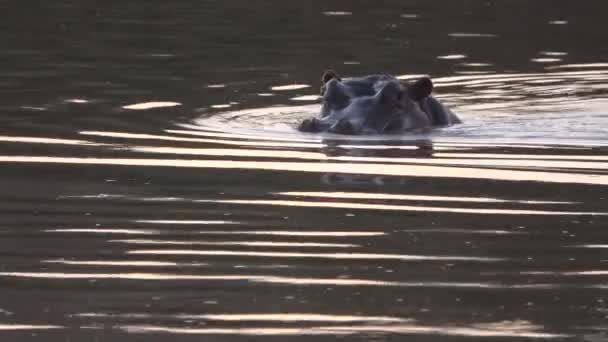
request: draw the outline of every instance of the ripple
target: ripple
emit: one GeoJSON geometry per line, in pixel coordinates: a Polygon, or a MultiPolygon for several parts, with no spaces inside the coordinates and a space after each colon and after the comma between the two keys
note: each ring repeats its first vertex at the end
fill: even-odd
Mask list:
{"type": "Polygon", "coordinates": [[[463,59],[467,57],[466,55],[460,54],[451,54],[447,55],[443,55],[435,57],[438,59],[452,60],[463,59]]]}
{"type": "Polygon", "coordinates": [[[314,314],[294,313],[268,314],[260,313],[254,313],[250,314],[224,314],[190,315],[186,315],[185,318],[193,318],[220,321],[268,321],[272,322],[276,321],[285,322],[382,322],[391,323],[412,321],[409,319],[405,319],[396,317],[376,316],[363,316],[341,315],[314,314]]]}
{"type": "Polygon", "coordinates": [[[454,256],[411,255],[366,253],[314,253],[292,252],[265,252],[243,251],[215,250],[132,250],[127,252],[128,254],[139,255],[196,255],[219,256],[235,256],[256,257],[279,258],[313,258],[328,259],[351,260],[389,260],[412,261],[463,261],[486,262],[495,262],[507,260],[502,258],[484,257],[454,256]]]}
{"type": "Polygon", "coordinates": [[[147,102],[139,103],[128,105],[123,106],[122,108],[132,110],[146,110],[156,108],[162,108],[179,106],[182,104],[177,102],[163,101],[153,101],[151,102],[147,102]]]}
{"type": "Polygon", "coordinates": [[[562,276],[604,276],[608,275],[608,270],[588,270],[586,271],[569,271],[565,272],[543,271],[531,271],[519,272],[519,274],[528,275],[539,275],[562,276]]]}
{"type": "Polygon", "coordinates": [[[573,204],[577,202],[557,201],[545,201],[523,200],[510,200],[494,198],[474,197],[444,196],[409,195],[405,194],[370,193],[352,192],[281,192],[275,194],[287,196],[310,197],[337,198],[362,199],[395,200],[422,201],[437,201],[460,202],[485,203],[514,203],[537,204],[573,204]]]}
{"type": "Polygon", "coordinates": [[[61,233],[82,233],[105,234],[117,234],[140,235],[157,235],[161,233],[161,232],[157,230],[137,229],[107,229],[85,228],[68,228],[64,229],[47,229],[43,230],[44,232],[61,233]]]}
{"type": "MultiPolygon", "coordinates": [[[[608,176],[599,174],[583,174],[559,172],[504,170],[469,167],[460,168],[424,165],[403,165],[352,163],[310,163],[216,160],[187,160],[171,159],[88,158],[37,156],[0,156],[0,162],[9,163],[32,163],[65,164],[141,166],[149,166],[189,168],[249,169],[254,170],[273,170],[324,173],[343,173],[350,174],[356,169],[356,173],[366,175],[377,175],[410,176],[467,178],[472,179],[488,179],[508,181],[530,181],[546,183],[568,183],[608,185],[608,176]]],[[[500,164],[513,167],[513,164],[494,161],[490,163],[480,161],[475,164],[488,166],[500,164]]],[[[455,165],[468,166],[471,161],[453,161],[449,162],[441,161],[440,163],[455,165]]],[[[582,164],[561,162],[552,164],[554,166],[560,165],[564,167],[580,166],[582,164]]],[[[534,163],[524,161],[519,165],[538,166],[534,163]]],[[[412,159],[413,162],[422,163],[417,159],[412,159]]],[[[591,163],[583,164],[591,168],[591,163]]],[[[604,168],[605,164],[596,164],[604,168]]],[[[339,160],[349,158],[335,158],[339,160]]]]}
{"type": "Polygon", "coordinates": [[[299,96],[290,98],[290,100],[297,101],[316,101],[320,99],[321,97],[317,95],[305,95],[303,96],[299,96]]]}
{"type": "Polygon", "coordinates": [[[348,16],[352,15],[352,12],[346,11],[325,11],[324,10],[323,15],[328,16],[348,16]]]}
{"type": "Polygon", "coordinates": [[[400,229],[399,232],[404,233],[429,233],[452,234],[470,234],[493,235],[526,235],[530,233],[518,231],[496,230],[487,229],[483,230],[467,229],[443,228],[422,228],[420,229],[400,229]]]}
{"type": "Polygon", "coordinates": [[[579,248],[583,248],[602,249],[608,249],[608,244],[584,244],[582,245],[577,245],[569,246],[570,247],[579,248]]]}
{"type": "Polygon", "coordinates": [[[525,321],[505,321],[489,323],[479,323],[468,326],[449,325],[443,326],[436,326],[424,325],[412,322],[408,323],[387,324],[377,325],[372,324],[343,326],[289,327],[226,328],[174,327],[154,325],[122,325],[117,328],[130,333],[158,333],[208,335],[294,336],[319,335],[331,335],[335,336],[346,335],[372,334],[377,335],[391,334],[414,335],[435,335],[469,337],[501,337],[524,338],[541,338],[545,339],[570,337],[570,335],[541,332],[542,326],[533,325],[525,321]]]}
{"type": "Polygon", "coordinates": [[[233,221],[217,220],[149,220],[139,219],[133,221],[137,223],[160,224],[170,224],[199,225],[222,225],[227,224],[225,225],[230,225],[241,224],[238,222],[233,221]]]}
{"type": "Polygon", "coordinates": [[[44,260],[40,262],[45,263],[71,265],[101,266],[117,266],[140,267],[184,267],[201,266],[205,266],[208,264],[202,263],[185,263],[153,261],[144,261],[130,260],[126,261],[88,260],[77,260],[55,259],[49,260],[44,260]]]}
{"type": "Polygon", "coordinates": [[[108,242],[115,242],[131,244],[154,245],[189,245],[196,246],[194,245],[209,246],[236,246],[259,247],[308,247],[331,248],[345,248],[360,247],[360,245],[352,244],[330,243],[308,242],[294,242],[272,241],[218,241],[214,242],[210,241],[193,241],[157,240],[130,239],[128,240],[111,240],[108,242]]]}
{"type": "Polygon", "coordinates": [[[283,236],[321,237],[366,237],[387,235],[383,232],[363,231],[289,231],[278,231],[270,230],[266,231],[252,230],[239,230],[231,231],[208,230],[199,232],[197,234],[210,235],[260,235],[283,236]]]}
{"type": "Polygon", "coordinates": [[[298,90],[308,88],[310,87],[310,85],[304,84],[290,84],[292,85],[288,85],[272,86],[270,89],[274,91],[283,91],[298,90]]]}
{"type": "Polygon", "coordinates": [[[537,63],[553,63],[562,61],[562,59],[558,58],[538,57],[540,58],[532,58],[531,61],[537,63]]]}
{"type": "MultiPolygon", "coordinates": [[[[180,124],[179,126],[190,129],[186,130],[166,129],[165,132],[172,134],[176,134],[198,136],[241,139],[245,139],[269,141],[282,141],[311,143],[309,142],[322,143],[322,138],[307,137],[306,138],[284,134],[284,132],[277,132],[282,135],[273,135],[266,132],[242,132],[234,133],[210,131],[201,130],[203,129],[203,127],[187,124],[180,124]]],[[[320,147],[324,145],[316,145],[320,147]]]]}
{"type": "Polygon", "coordinates": [[[8,324],[2,323],[4,324],[0,324],[0,331],[26,330],[45,330],[64,329],[65,327],[57,325],[41,325],[19,324],[8,324]]]}
{"type": "Polygon", "coordinates": [[[248,281],[253,283],[308,286],[379,287],[427,288],[470,289],[501,290],[535,290],[539,291],[552,290],[563,288],[608,288],[604,285],[587,285],[577,286],[554,283],[532,284],[528,283],[522,284],[506,284],[482,282],[449,282],[427,281],[395,281],[351,278],[323,278],[301,277],[290,277],[270,275],[215,274],[204,275],[192,274],[148,273],[76,273],[54,272],[0,272],[0,277],[44,279],[79,280],[102,279],[115,279],[148,281],[152,280],[159,281],[217,281],[221,282],[232,281],[248,281]]]}
{"type": "Polygon", "coordinates": [[[394,211],[435,212],[467,214],[496,215],[550,215],[565,216],[590,215],[607,216],[608,212],[596,212],[562,211],[532,210],[522,209],[504,209],[482,208],[469,208],[439,207],[402,205],[374,204],[351,202],[315,202],[287,200],[214,200],[209,202],[230,204],[247,205],[281,206],[298,207],[329,208],[352,209],[394,211]]]}
{"type": "Polygon", "coordinates": [[[211,138],[206,139],[202,138],[179,137],[166,135],[141,134],[121,132],[82,131],[80,134],[125,139],[148,140],[171,141],[186,142],[205,143],[225,145],[250,146],[261,147],[276,147],[280,146],[284,147],[303,148],[310,148],[321,147],[325,145],[319,143],[275,142],[232,140],[213,139],[211,138]]]}
{"type": "Polygon", "coordinates": [[[139,313],[115,313],[88,312],[74,314],[75,317],[94,318],[128,318],[159,319],[168,318],[180,320],[201,320],[231,322],[248,321],[263,322],[265,321],[276,322],[276,321],[289,323],[300,322],[313,322],[336,323],[352,322],[371,323],[397,323],[412,322],[412,319],[396,317],[384,316],[339,315],[308,313],[258,313],[236,314],[177,314],[173,315],[161,314],[139,313]]]}
{"type": "Polygon", "coordinates": [[[69,145],[97,146],[109,146],[106,144],[100,144],[84,140],[64,139],[55,138],[35,137],[8,136],[7,136],[0,136],[0,142],[15,143],[21,143],[44,144],[69,145]]]}
{"type": "Polygon", "coordinates": [[[492,38],[499,37],[495,34],[482,33],[466,32],[455,32],[453,33],[449,33],[448,36],[455,38],[492,38]]]}
{"type": "Polygon", "coordinates": [[[229,104],[217,104],[209,106],[212,108],[219,109],[224,109],[229,108],[233,105],[229,104]]]}
{"type": "Polygon", "coordinates": [[[81,104],[89,103],[90,101],[86,99],[78,98],[72,98],[70,99],[66,99],[65,101],[66,103],[81,104]]]}

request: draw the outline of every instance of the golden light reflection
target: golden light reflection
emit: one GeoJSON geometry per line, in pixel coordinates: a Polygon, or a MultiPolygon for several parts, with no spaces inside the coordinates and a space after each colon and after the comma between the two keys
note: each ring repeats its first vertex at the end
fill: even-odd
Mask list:
{"type": "Polygon", "coordinates": [[[275,136],[268,134],[263,135],[245,132],[239,132],[238,134],[232,133],[221,132],[202,130],[202,127],[189,124],[181,124],[178,126],[190,129],[188,130],[164,129],[164,131],[171,134],[177,134],[199,136],[243,139],[252,139],[270,141],[279,141],[302,142],[312,142],[321,143],[322,139],[315,137],[303,138],[299,138],[287,136],[275,136]]]}
{"type": "Polygon", "coordinates": [[[152,102],[147,102],[139,103],[128,105],[123,106],[122,108],[126,109],[135,110],[144,110],[156,108],[162,108],[179,106],[182,104],[178,102],[162,101],[150,101],[152,102]]]}
{"type": "Polygon", "coordinates": [[[535,271],[519,272],[520,274],[527,275],[539,275],[562,276],[603,276],[608,275],[608,270],[588,270],[586,271],[567,271],[563,272],[549,271],[535,271]]]}
{"type": "Polygon", "coordinates": [[[8,324],[0,323],[0,331],[24,330],[44,330],[59,329],[63,329],[66,327],[55,325],[41,325],[19,324],[8,324]]]}
{"type": "Polygon", "coordinates": [[[222,250],[132,250],[127,252],[127,254],[140,255],[184,255],[219,256],[238,256],[257,257],[280,258],[314,258],[327,259],[350,260],[389,260],[412,261],[461,261],[484,262],[495,262],[509,260],[504,258],[484,257],[456,256],[413,255],[401,254],[356,253],[315,253],[293,252],[242,251],[222,250]]]}
{"type": "Polygon", "coordinates": [[[129,148],[129,150],[136,152],[165,154],[198,155],[208,156],[237,157],[245,157],[250,158],[254,157],[263,158],[290,158],[310,160],[317,160],[328,159],[323,153],[311,152],[278,150],[241,149],[223,149],[195,148],[161,147],[134,146],[129,148]]]}
{"type": "Polygon", "coordinates": [[[210,230],[196,232],[201,235],[259,235],[282,236],[318,237],[369,237],[386,235],[386,232],[360,231],[278,231],[280,230],[272,231],[240,230],[232,231],[210,230]]]}
{"type": "Polygon", "coordinates": [[[237,246],[260,247],[305,247],[334,248],[347,248],[360,247],[360,245],[353,244],[331,243],[303,242],[292,242],[270,241],[189,241],[161,240],[129,239],[124,239],[122,240],[110,240],[109,242],[125,243],[130,244],[155,245],[180,245],[225,246],[237,246]]]}
{"type": "MultiPolygon", "coordinates": [[[[101,279],[106,279],[174,281],[247,281],[254,283],[307,286],[337,286],[356,287],[360,286],[375,287],[433,288],[459,288],[501,290],[552,290],[564,287],[566,285],[549,283],[537,284],[510,284],[470,282],[452,282],[418,281],[407,282],[364,279],[334,278],[310,278],[288,277],[268,275],[240,275],[236,274],[216,275],[177,274],[157,273],[74,273],[52,272],[0,272],[0,277],[43,279],[78,280],[101,279]]],[[[595,288],[599,285],[585,285],[580,288],[595,288]]]]}
{"type": "Polygon", "coordinates": [[[47,229],[43,230],[44,232],[61,233],[82,233],[105,234],[117,234],[140,235],[159,235],[161,232],[157,230],[150,230],[128,229],[105,229],[83,228],[77,228],[73,229],[47,229]]]}
{"type": "MultiPolygon", "coordinates": [[[[466,147],[478,149],[490,146],[494,148],[500,147],[507,148],[543,149],[546,150],[590,150],[593,148],[589,146],[570,146],[548,145],[533,144],[517,142],[509,142],[509,139],[498,139],[490,140],[490,139],[473,142],[460,141],[454,139],[442,138],[438,141],[434,141],[434,146],[453,147],[466,147]]],[[[510,155],[505,153],[504,155],[510,155]]]]}
{"type": "Polygon", "coordinates": [[[251,314],[217,314],[195,315],[178,315],[179,318],[194,319],[200,319],[220,321],[269,321],[273,322],[277,321],[284,322],[384,322],[388,323],[401,322],[407,322],[412,320],[397,317],[377,316],[364,316],[342,315],[313,314],[303,313],[283,313],[275,314],[253,313],[251,314]]]}
{"type": "Polygon", "coordinates": [[[84,140],[64,139],[54,138],[32,137],[6,136],[0,136],[0,142],[15,143],[22,143],[43,144],[66,145],[103,146],[112,146],[108,144],[95,143],[88,141],[84,140]]]}
{"type": "Polygon", "coordinates": [[[595,68],[608,68],[608,63],[582,63],[580,64],[567,64],[556,66],[549,67],[547,68],[548,70],[555,69],[574,69],[595,68]]]}
{"type": "Polygon", "coordinates": [[[182,224],[189,225],[193,224],[210,225],[221,225],[225,224],[228,225],[239,224],[239,222],[220,220],[145,220],[142,219],[133,221],[137,223],[160,224],[182,224]]]}
{"type": "Polygon", "coordinates": [[[74,314],[75,317],[106,318],[159,318],[164,319],[169,318],[181,320],[198,320],[221,321],[231,322],[238,321],[255,321],[259,322],[266,321],[275,322],[277,321],[290,323],[295,322],[325,322],[329,323],[352,322],[400,323],[409,322],[413,322],[413,319],[387,316],[338,315],[309,313],[259,313],[237,314],[174,314],[170,315],[164,314],[134,313],[115,313],[88,312],[74,314]]]}
{"type": "Polygon", "coordinates": [[[30,278],[53,279],[114,279],[137,280],[219,280],[224,281],[237,280],[242,280],[246,281],[251,280],[255,280],[261,276],[233,275],[195,275],[173,274],[147,273],[72,273],[50,272],[0,272],[0,276],[5,277],[30,278]]]}
{"type": "Polygon", "coordinates": [[[573,169],[608,170],[608,162],[580,161],[545,160],[537,158],[531,159],[499,158],[482,159],[473,157],[468,159],[451,158],[450,154],[441,154],[442,158],[418,158],[378,157],[328,156],[324,154],[315,152],[257,150],[251,149],[217,149],[195,148],[160,147],[132,146],[130,150],[136,152],[166,154],[215,156],[230,157],[250,157],[316,160],[330,160],[356,162],[370,162],[387,163],[458,166],[509,167],[573,169]]]}
{"type": "Polygon", "coordinates": [[[350,161],[373,162],[414,164],[435,165],[444,165],[468,167],[474,166],[493,167],[505,167],[516,168],[514,167],[537,168],[576,169],[601,170],[608,170],[608,162],[580,161],[569,161],[553,160],[533,159],[529,160],[525,159],[476,159],[472,158],[468,159],[446,158],[396,158],[339,156],[337,157],[327,157],[328,160],[350,161]]]}
{"type": "Polygon", "coordinates": [[[536,154],[532,155],[530,154],[500,154],[478,153],[434,153],[432,157],[441,158],[468,158],[491,159],[519,159],[542,160],[574,160],[583,161],[587,160],[598,161],[608,161],[608,156],[582,155],[544,155],[536,154]]]}
{"type": "Polygon", "coordinates": [[[298,90],[311,87],[309,86],[311,85],[303,84],[289,84],[291,85],[286,85],[272,86],[270,89],[274,91],[281,91],[298,90]]]}
{"type": "Polygon", "coordinates": [[[82,131],[78,134],[124,139],[151,140],[187,142],[205,143],[227,145],[246,146],[269,147],[280,147],[303,148],[320,148],[326,145],[319,143],[299,143],[295,142],[291,143],[285,142],[271,142],[257,141],[235,140],[226,140],[206,138],[198,138],[180,137],[164,135],[140,134],[133,133],[119,132],[82,131]]]}
{"type": "Polygon", "coordinates": [[[558,80],[577,79],[586,76],[605,77],[608,73],[608,71],[596,70],[592,70],[590,71],[568,71],[548,73],[522,73],[500,74],[473,75],[440,77],[433,80],[434,85],[439,87],[456,86],[466,86],[486,84],[494,85],[498,81],[501,86],[508,82],[531,81],[539,79],[560,79],[558,80]]]}
{"type": "Polygon", "coordinates": [[[475,197],[437,196],[411,195],[398,194],[378,193],[348,192],[280,192],[275,194],[287,196],[310,197],[337,198],[360,199],[398,200],[425,201],[437,201],[460,202],[483,203],[514,203],[537,204],[573,204],[578,202],[554,201],[515,200],[510,200],[494,198],[475,197]]]}
{"type": "Polygon", "coordinates": [[[595,248],[604,249],[608,249],[608,244],[584,244],[582,245],[576,245],[570,246],[568,247],[579,248],[595,248]]]}
{"type": "Polygon", "coordinates": [[[468,208],[440,207],[401,205],[378,204],[350,202],[322,202],[318,201],[314,202],[308,201],[282,200],[210,200],[208,202],[229,204],[248,205],[266,205],[300,207],[306,207],[348,209],[377,210],[405,211],[428,212],[454,213],[500,215],[596,215],[601,216],[608,215],[608,212],[590,212],[568,211],[554,211],[515,209],[468,208]]]}
{"type": "Polygon", "coordinates": [[[545,339],[570,337],[570,335],[542,332],[540,326],[532,325],[517,325],[519,321],[512,323],[506,322],[490,323],[483,325],[457,326],[459,325],[433,326],[413,323],[370,325],[328,326],[298,327],[267,327],[245,328],[206,328],[174,327],[155,325],[122,325],[117,328],[130,333],[159,333],[209,335],[242,335],[265,336],[294,336],[317,335],[336,335],[381,334],[428,335],[461,336],[470,337],[501,337],[524,338],[540,338],[545,339]]]}
{"type": "Polygon", "coordinates": [[[339,331],[333,332],[323,329],[314,329],[309,327],[301,328],[184,328],[163,326],[137,325],[122,325],[117,327],[119,329],[131,334],[136,333],[164,333],[184,335],[190,334],[203,335],[243,335],[266,336],[295,336],[318,335],[351,335],[354,333],[346,331],[340,332],[339,331]]]}
{"type": "Polygon", "coordinates": [[[201,266],[205,266],[209,264],[204,263],[184,263],[157,261],[143,261],[133,260],[117,261],[95,260],[77,260],[55,259],[50,260],[43,260],[42,263],[62,264],[67,265],[76,265],[99,266],[116,266],[139,267],[178,267],[201,266]]]}
{"type": "Polygon", "coordinates": [[[526,235],[530,233],[522,231],[493,230],[485,230],[465,229],[443,228],[422,228],[420,229],[402,229],[398,232],[405,233],[431,233],[454,234],[463,234],[502,235],[526,235]]]}
{"type": "Polygon", "coordinates": [[[325,173],[338,173],[372,175],[424,177],[434,177],[499,180],[508,181],[530,181],[548,183],[566,183],[608,185],[608,175],[598,174],[586,174],[534,171],[505,170],[467,167],[460,168],[423,165],[399,165],[375,163],[371,164],[361,163],[318,163],[255,161],[203,160],[160,159],[98,158],[57,157],[45,156],[0,156],[0,162],[9,163],[30,163],[102,165],[141,166],[193,168],[243,169],[325,173]]]}

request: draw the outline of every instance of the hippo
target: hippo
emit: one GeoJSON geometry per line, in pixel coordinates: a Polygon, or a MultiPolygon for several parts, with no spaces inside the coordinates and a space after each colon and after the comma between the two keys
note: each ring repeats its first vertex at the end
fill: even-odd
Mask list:
{"type": "Polygon", "coordinates": [[[306,119],[299,125],[298,130],[305,132],[327,132],[341,134],[394,134],[416,129],[447,126],[461,122],[457,116],[432,96],[433,84],[430,78],[426,77],[410,82],[402,81],[388,74],[376,74],[362,77],[341,79],[334,71],[328,70],[322,75],[321,82],[322,109],[319,117],[306,119]]]}

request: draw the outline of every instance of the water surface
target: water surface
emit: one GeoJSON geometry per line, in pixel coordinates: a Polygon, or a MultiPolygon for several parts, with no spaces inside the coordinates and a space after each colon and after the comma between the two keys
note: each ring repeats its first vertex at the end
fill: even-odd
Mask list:
{"type": "Polygon", "coordinates": [[[607,215],[608,155],[607,51],[603,2],[539,1],[421,1],[356,4],[344,1],[306,2],[186,2],[134,1],[110,5],[94,1],[54,1],[34,7],[15,2],[0,4],[3,13],[0,92],[0,188],[0,340],[226,341],[257,340],[387,341],[414,340],[554,340],[599,341],[608,339],[608,253],[607,215]],[[329,67],[348,77],[386,71],[406,80],[429,74],[435,82],[436,95],[464,120],[463,125],[402,135],[356,137],[297,133],[298,121],[318,113],[319,76],[329,67]]]}

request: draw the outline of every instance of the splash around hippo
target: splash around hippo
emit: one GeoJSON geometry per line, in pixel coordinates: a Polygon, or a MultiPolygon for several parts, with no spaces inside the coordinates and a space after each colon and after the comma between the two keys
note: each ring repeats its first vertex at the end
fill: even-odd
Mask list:
{"type": "Polygon", "coordinates": [[[461,122],[457,116],[432,96],[433,84],[429,78],[424,77],[412,82],[401,81],[394,77],[386,74],[376,74],[363,77],[342,79],[333,71],[329,70],[323,74],[321,81],[322,109],[319,117],[306,119],[299,125],[298,130],[305,132],[328,132],[340,134],[384,134],[399,133],[414,129],[447,126],[461,122]]]}

